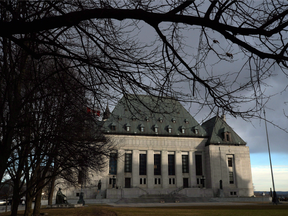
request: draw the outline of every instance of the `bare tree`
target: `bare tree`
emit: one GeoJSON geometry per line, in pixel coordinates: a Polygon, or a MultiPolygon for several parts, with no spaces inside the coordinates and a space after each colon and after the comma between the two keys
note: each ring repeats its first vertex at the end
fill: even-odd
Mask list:
{"type": "Polygon", "coordinates": [[[287,25],[287,6],[285,1],[217,1],[164,1],[158,2],[144,1],[100,1],[49,2],[11,3],[5,2],[1,3],[11,19],[0,23],[3,31],[0,35],[4,37],[8,37],[36,58],[46,55],[54,55],[67,58],[81,69],[82,76],[87,78],[86,86],[93,90],[100,85],[113,90],[122,94],[144,92],[152,94],[164,94],[170,96],[176,96],[185,101],[192,101],[212,107],[219,107],[233,115],[250,116],[261,109],[265,96],[259,86],[261,82],[272,75],[271,67],[277,63],[282,69],[287,67],[286,62],[288,58],[286,53],[287,43],[285,33],[287,25]],[[238,53],[233,53],[233,45],[237,45],[242,51],[248,69],[232,76],[230,71],[225,71],[217,75],[213,75],[212,71],[205,71],[204,65],[206,59],[212,54],[217,56],[220,61],[233,62],[238,53]],[[24,40],[18,36],[30,32],[39,32],[38,42],[49,48],[52,44],[62,51],[57,54],[53,51],[32,50],[25,46],[24,40]],[[185,46],[190,46],[184,36],[191,33],[199,37],[199,31],[204,31],[201,39],[205,41],[199,56],[188,54],[185,46]],[[142,43],[134,30],[142,25],[152,27],[158,36],[151,40],[159,43],[142,43]],[[193,86],[191,95],[183,94],[172,88],[174,84],[185,80],[193,86]],[[19,4],[25,4],[25,11],[29,16],[25,18],[16,18],[14,13],[19,4]],[[242,111],[239,104],[255,101],[254,107],[242,111]],[[248,73],[250,79],[243,83],[238,82],[239,73],[248,73]],[[254,95],[244,96],[238,96],[250,90],[254,91],[254,95]],[[201,74],[196,70],[203,67],[201,74]],[[218,42],[224,38],[227,40],[222,43],[218,42]],[[202,88],[206,93],[198,92],[202,88]],[[257,57],[262,60],[257,62],[257,57]],[[253,39],[254,43],[248,41],[253,39]]]}
{"type": "Polygon", "coordinates": [[[148,0],[131,1],[105,0],[75,1],[15,1],[0,1],[1,73],[6,77],[1,77],[1,98],[9,98],[9,103],[5,100],[1,101],[1,124],[6,126],[2,128],[0,160],[0,175],[2,179],[5,168],[13,139],[13,131],[20,113],[19,102],[20,93],[2,81],[12,77],[9,82],[18,83],[17,76],[12,75],[15,64],[8,63],[13,56],[7,47],[14,47],[21,50],[23,54],[18,56],[19,63],[18,70],[28,57],[40,61],[50,56],[57,66],[64,59],[77,74],[75,81],[87,91],[91,100],[100,106],[123,95],[134,94],[148,94],[158,96],[171,96],[183,101],[197,103],[200,107],[207,106],[214,112],[220,109],[233,115],[245,118],[259,116],[270,95],[266,95],[263,86],[273,74],[275,66],[284,72],[287,68],[287,21],[288,7],[285,1],[230,1],[226,0],[212,1],[197,0],[185,1],[166,0],[153,2],[148,0]],[[220,70],[214,71],[213,67],[218,63],[235,64],[237,59],[242,59],[243,66],[232,71],[220,70]],[[206,64],[211,58],[215,59],[212,66],[206,64]],[[187,84],[190,88],[189,92],[182,89],[187,84]],[[150,40],[142,33],[149,32],[150,40]],[[189,36],[196,38],[192,44],[189,36]]]}
{"type": "Polygon", "coordinates": [[[14,183],[13,192],[13,198],[12,215],[16,215],[19,201],[22,196],[26,195],[25,210],[25,215],[31,215],[32,211],[32,201],[36,196],[36,201],[33,215],[39,215],[42,188],[50,182],[54,177],[59,176],[75,184],[78,179],[75,173],[84,168],[99,171],[105,166],[105,157],[108,156],[113,147],[109,140],[103,136],[98,127],[98,118],[90,113],[87,113],[86,106],[91,105],[85,94],[85,89],[75,80],[76,73],[70,72],[65,65],[53,65],[49,59],[45,59],[45,64],[38,61],[35,65],[27,63],[30,69],[26,74],[25,85],[21,89],[22,96],[27,101],[21,110],[14,133],[11,153],[8,161],[9,165],[7,171],[14,183]]]}

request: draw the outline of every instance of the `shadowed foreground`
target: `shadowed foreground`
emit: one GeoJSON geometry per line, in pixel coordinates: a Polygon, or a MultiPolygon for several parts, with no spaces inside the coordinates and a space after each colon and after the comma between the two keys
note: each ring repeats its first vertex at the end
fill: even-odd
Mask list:
{"type": "MultiPolygon", "coordinates": [[[[226,216],[230,215],[237,216],[251,216],[260,216],[265,215],[274,216],[284,216],[288,215],[288,205],[286,204],[275,205],[269,204],[264,204],[248,204],[238,205],[216,206],[212,206],[208,204],[200,206],[184,206],[162,207],[137,208],[135,207],[115,207],[104,205],[88,205],[84,207],[80,208],[58,209],[41,209],[41,213],[48,213],[48,216],[65,216],[63,215],[76,216],[82,215],[89,216],[100,216],[105,215],[112,216],[117,215],[119,216],[126,215],[136,216],[147,215],[167,216],[172,215],[194,215],[201,216],[208,215],[212,216],[217,215],[226,216]]],[[[0,214],[2,216],[6,216],[10,215],[10,212],[0,214]]],[[[18,216],[22,216],[24,212],[19,210],[18,216]]]]}

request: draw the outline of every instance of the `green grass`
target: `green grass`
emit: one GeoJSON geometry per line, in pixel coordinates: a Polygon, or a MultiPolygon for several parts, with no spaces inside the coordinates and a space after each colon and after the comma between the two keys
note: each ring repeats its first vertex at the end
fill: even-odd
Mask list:
{"type": "MultiPolygon", "coordinates": [[[[201,216],[246,216],[287,216],[288,214],[288,205],[286,204],[275,205],[269,204],[244,205],[214,206],[196,206],[174,207],[137,208],[133,207],[113,207],[105,205],[91,205],[79,208],[59,209],[41,209],[41,213],[47,212],[49,216],[96,216],[100,216],[104,215],[111,216],[145,216],[149,215],[164,216],[180,216],[184,215],[201,216]]],[[[0,216],[6,216],[10,215],[10,213],[2,213],[0,216]]],[[[18,215],[21,216],[23,215],[23,211],[19,211],[18,215]]]]}

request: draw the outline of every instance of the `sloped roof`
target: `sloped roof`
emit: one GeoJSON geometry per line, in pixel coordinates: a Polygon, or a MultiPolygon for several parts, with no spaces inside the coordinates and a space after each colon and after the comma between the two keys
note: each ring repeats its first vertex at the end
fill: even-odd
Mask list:
{"type": "Polygon", "coordinates": [[[246,142],[242,140],[242,138],[227,124],[228,123],[218,116],[216,116],[208,120],[202,124],[202,126],[206,131],[209,137],[207,142],[206,145],[212,144],[216,144],[235,145],[246,145],[246,142]],[[231,140],[227,141],[225,141],[224,136],[225,131],[230,133],[231,140]]]}
{"type": "Polygon", "coordinates": [[[114,134],[139,135],[164,136],[195,137],[205,137],[207,136],[206,132],[199,124],[180,103],[174,99],[166,97],[156,97],[144,95],[128,95],[120,100],[103,126],[103,133],[114,134]],[[171,133],[168,132],[168,127],[169,125],[172,129],[171,133]],[[127,125],[131,125],[129,131],[126,130],[127,125]],[[195,134],[195,128],[198,128],[198,134],[195,134]],[[185,133],[182,133],[182,128],[185,128],[185,133]],[[142,131],[140,126],[144,127],[144,131],[142,131]],[[155,132],[155,125],[157,128],[157,132],[155,132]],[[114,128],[111,126],[113,125],[117,126],[114,128]]]}

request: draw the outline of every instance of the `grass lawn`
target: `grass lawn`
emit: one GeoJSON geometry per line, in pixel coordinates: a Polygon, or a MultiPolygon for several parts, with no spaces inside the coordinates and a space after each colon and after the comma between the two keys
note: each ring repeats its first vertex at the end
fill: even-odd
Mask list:
{"type": "MultiPolygon", "coordinates": [[[[127,216],[140,216],[144,215],[169,216],[180,215],[211,216],[275,216],[288,216],[288,205],[286,204],[275,205],[269,204],[245,205],[239,205],[235,206],[231,205],[227,206],[197,206],[165,207],[145,208],[123,207],[113,207],[105,205],[91,205],[79,208],[59,209],[41,209],[41,213],[48,213],[48,216],[101,216],[105,215],[112,216],[127,216]]],[[[9,212],[0,214],[0,216],[7,216],[11,214],[9,212]]],[[[22,216],[24,211],[19,211],[18,216],[22,216]]]]}

